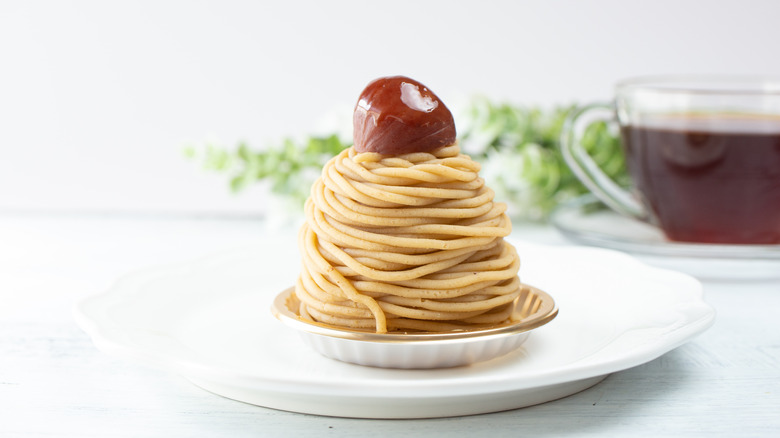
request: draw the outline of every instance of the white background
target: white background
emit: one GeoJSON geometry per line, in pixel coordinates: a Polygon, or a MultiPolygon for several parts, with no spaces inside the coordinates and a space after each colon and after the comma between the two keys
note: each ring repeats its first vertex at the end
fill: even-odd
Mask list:
{"type": "Polygon", "coordinates": [[[452,106],[474,93],[517,104],[549,106],[609,98],[613,82],[623,77],[662,73],[713,73],[780,74],[776,45],[780,38],[780,2],[762,1],[497,1],[398,1],[386,2],[309,0],[281,2],[217,1],[37,2],[5,1],[0,4],[0,211],[250,214],[262,211],[267,200],[258,189],[237,196],[229,193],[226,175],[208,173],[182,156],[183,145],[217,141],[232,148],[240,139],[259,149],[286,137],[317,132],[327,114],[347,114],[365,84],[379,75],[402,74],[421,80],[452,106]]]}
{"type": "MultiPolygon", "coordinates": [[[[102,354],[73,322],[71,310],[78,301],[109,289],[118,277],[142,267],[178,263],[244,245],[274,250],[276,265],[258,266],[271,274],[257,292],[274,294],[295,261],[294,228],[285,235],[253,217],[270,202],[260,189],[231,196],[225,175],[207,173],[182,157],[182,146],[214,139],[232,147],[241,139],[261,148],[289,135],[297,136],[317,130],[323,116],[350,108],[367,82],[381,75],[406,74],[427,84],[453,108],[458,100],[476,93],[518,104],[547,106],[609,98],[614,81],[629,76],[660,73],[742,73],[779,75],[780,2],[663,0],[645,1],[392,1],[387,3],[319,1],[258,2],[26,1],[0,0],[0,437],[59,436],[370,436],[380,430],[394,436],[452,436],[484,432],[486,423],[494,436],[624,436],[705,435],[710,437],[775,436],[780,428],[780,319],[776,260],[731,262],[656,257],[656,262],[678,270],[690,266],[715,275],[704,284],[706,299],[718,310],[716,325],[693,342],[643,366],[612,375],[603,384],[563,400],[518,411],[443,420],[371,422],[298,415],[246,405],[207,393],[168,373],[102,354]],[[764,265],[769,278],[754,274],[764,265]]],[[[513,235],[549,246],[568,243],[551,226],[515,224],[513,235]]]]}

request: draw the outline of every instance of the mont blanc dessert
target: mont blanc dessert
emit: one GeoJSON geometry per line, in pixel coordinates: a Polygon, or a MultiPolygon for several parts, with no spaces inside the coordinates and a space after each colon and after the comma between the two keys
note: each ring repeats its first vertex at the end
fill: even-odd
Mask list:
{"type": "Polygon", "coordinates": [[[300,318],[330,326],[376,332],[442,332],[479,329],[504,323],[511,317],[514,301],[522,291],[518,275],[520,261],[514,247],[503,239],[512,231],[505,204],[494,202],[494,194],[479,175],[480,165],[461,152],[456,139],[456,129],[451,112],[428,87],[408,77],[392,76],[377,79],[368,84],[360,96],[354,110],[354,144],[330,160],[313,186],[305,207],[306,221],[300,230],[298,240],[302,261],[302,268],[294,290],[300,318]]]}

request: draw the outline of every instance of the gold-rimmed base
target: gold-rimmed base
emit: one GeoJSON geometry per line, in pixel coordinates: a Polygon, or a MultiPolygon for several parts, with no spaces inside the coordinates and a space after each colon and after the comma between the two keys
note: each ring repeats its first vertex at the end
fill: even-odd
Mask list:
{"type": "Polygon", "coordinates": [[[557,316],[558,310],[552,297],[544,291],[529,285],[522,285],[521,293],[515,301],[512,316],[507,322],[492,327],[441,332],[403,332],[377,333],[359,329],[336,327],[302,318],[297,311],[300,303],[293,293],[295,288],[289,288],[277,295],[271,307],[272,314],[283,323],[297,330],[307,344],[324,356],[350,363],[387,368],[440,368],[466,365],[487,360],[501,356],[519,348],[531,331],[548,323],[557,316]]]}
{"type": "Polygon", "coordinates": [[[423,341],[454,339],[463,339],[479,336],[518,333],[536,328],[547,323],[557,315],[558,310],[552,297],[545,292],[533,286],[522,284],[520,293],[513,303],[514,309],[510,318],[501,324],[486,327],[480,326],[471,329],[466,326],[457,330],[441,332],[424,332],[410,331],[383,333],[376,333],[367,329],[351,328],[333,326],[303,318],[298,313],[300,302],[294,293],[294,288],[289,288],[277,295],[272,306],[272,314],[281,321],[287,324],[291,323],[297,328],[322,335],[357,340],[376,342],[399,341],[423,341]],[[305,324],[301,327],[298,323],[305,324]]]}

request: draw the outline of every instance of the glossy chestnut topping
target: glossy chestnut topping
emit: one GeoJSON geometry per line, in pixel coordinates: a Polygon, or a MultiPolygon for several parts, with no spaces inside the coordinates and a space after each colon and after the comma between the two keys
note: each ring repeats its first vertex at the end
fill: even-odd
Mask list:
{"type": "Polygon", "coordinates": [[[388,155],[397,155],[414,152],[426,152],[455,143],[456,132],[452,114],[436,95],[419,82],[404,76],[391,76],[377,79],[368,84],[360,96],[353,115],[354,137],[354,148],[359,152],[375,152],[388,155]]]}

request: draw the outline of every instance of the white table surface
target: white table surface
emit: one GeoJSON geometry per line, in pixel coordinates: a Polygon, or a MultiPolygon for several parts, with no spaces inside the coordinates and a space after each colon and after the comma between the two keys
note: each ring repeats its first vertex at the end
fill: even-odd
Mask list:
{"type": "MultiPolygon", "coordinates": [[[[645,365],[611,375],[603,383],[568,398],[524,409],[469,417],[420,420],[363,420],[321,417],[278,411],[237,402],[206,392],[175,375],[101,354],[72,320],[72,306],[81,299],[108,289],[117,277],[140,268],[189,260],[218,251],[251,245],[295,239],[290,231],[271,230],[258,218],[229,219],[140,215],[56,215],[0,212],[0,437],[71,436],[75,437],[206,436],[520,436],[778,436],[780,426],[780,275],[748,280],[704,279],[705,299],[719,311],[714,326],[693,341],[645,365]]],[[[544,226],[515,224],[515,236],[526,240],[551,244],[567,244],[554,230],[544,226]]]]}

